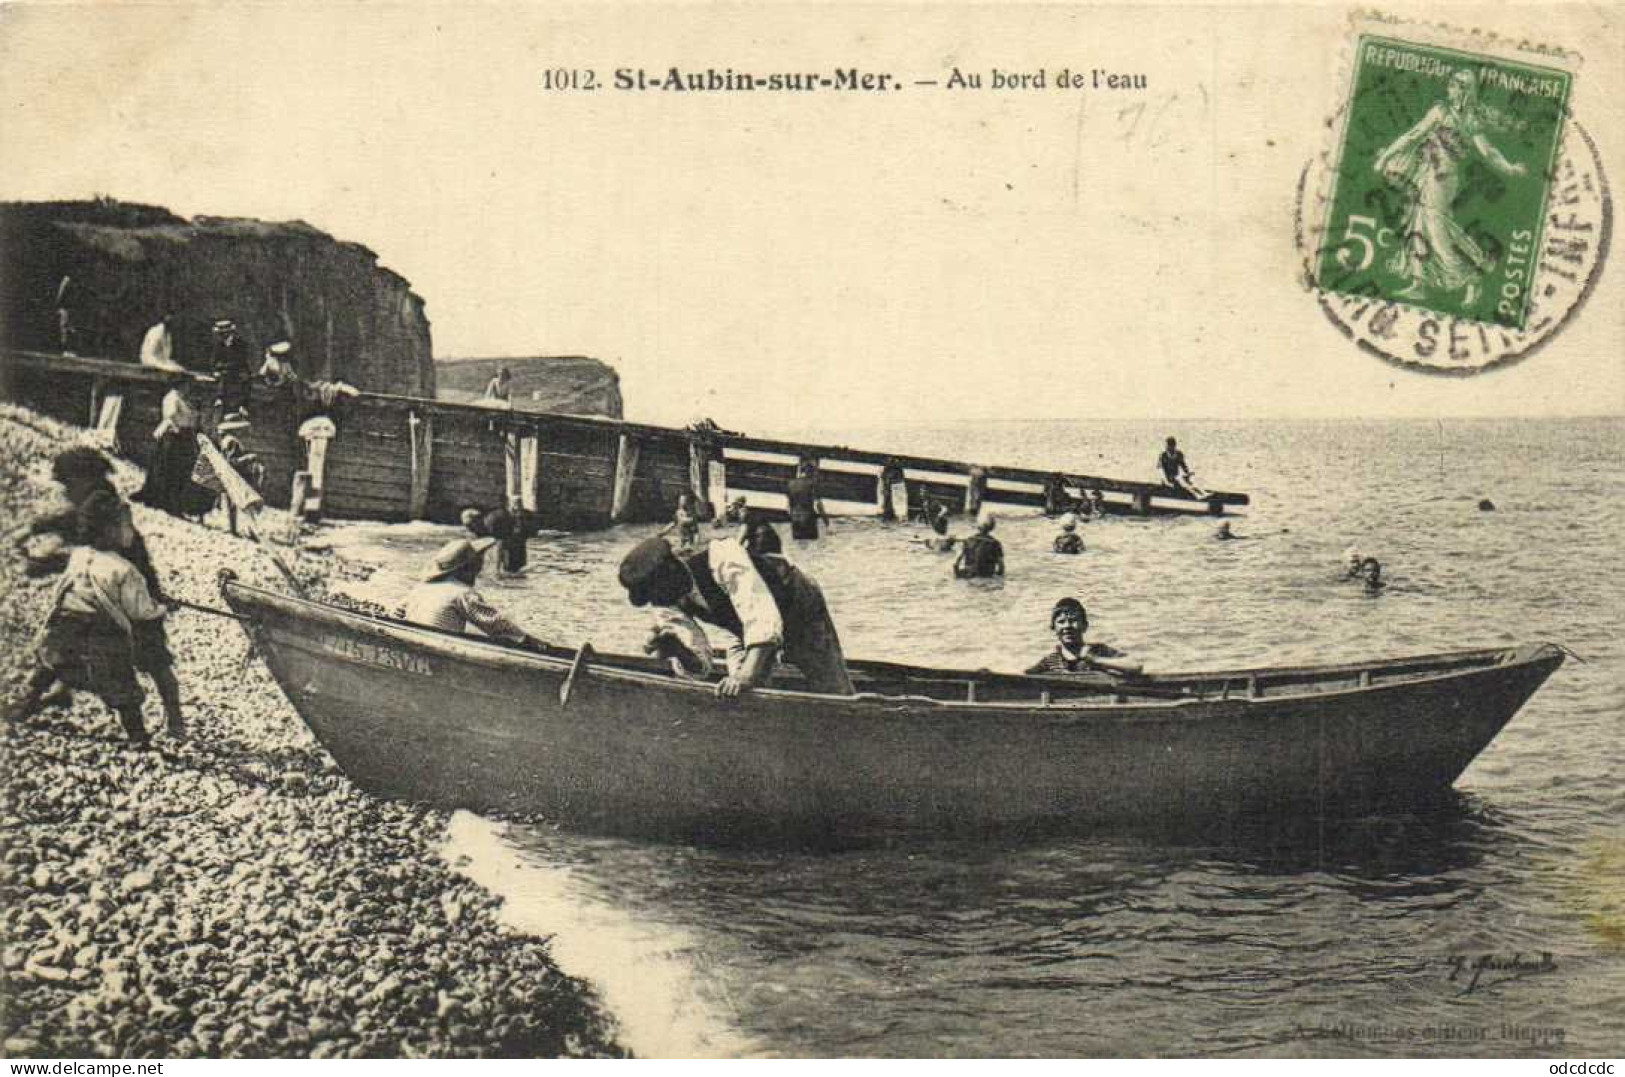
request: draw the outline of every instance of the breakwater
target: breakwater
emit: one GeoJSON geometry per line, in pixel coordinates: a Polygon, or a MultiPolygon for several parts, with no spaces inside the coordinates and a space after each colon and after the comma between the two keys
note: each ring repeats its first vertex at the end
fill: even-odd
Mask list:
{"type": "MultiPolygon", "coordinates": [[[[328,517],[455,522],[463,507],[509,504],[536,526],[574,531],[670,519],[681,494],[692,491],[717,506],[723,498],[746,494],[766,507],[782,507],[784,489],[800,460],[816,462],[821,496],[841,512],[880,516],[919,514],[930,501],[967,513],[998,506],[1036,507],[1096,490],[1102,494],[1101,512],[1118,515],[1219,514],[1249,502],[1246,494],[1212,490],[1203,498],[1177,487],[1119,479],[1062,467],[1049,471],[747,436],[714,429],[679,429],[587,416],[535,413],[371,392],[321,399],[295,390],[256,384],[249,407],[254,427],[242,438],[266,465],[265,497],[273,505],[288,506],[301,472],[321,489],[322,510],[328,517]],[[317,413],[332,417],[334,434],[317,455],[300,435],[302,424],[317,413]]],[[[0,395],[68,422],[106,426],[125,456],[144,462],[165,391],[184,377],[122,363],[13,350],[0,353],[0,395]]]]}

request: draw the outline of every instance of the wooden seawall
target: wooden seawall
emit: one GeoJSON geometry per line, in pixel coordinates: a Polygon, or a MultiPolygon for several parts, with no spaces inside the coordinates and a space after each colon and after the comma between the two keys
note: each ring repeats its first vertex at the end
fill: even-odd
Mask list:
{"type": "MultiPolygon", "coordinates": [[[[1249,503],[1245,494],[1214,491],[1203,501],[1177,488],[1070,472],[1048,472],[717,433],[700,433],[604,418],[532,413],[368,392],[324,400],[255,383],[249,408],[253,426],[241,440],[266,464],[264,495],[271,504],[288,505],[296,475],[310,464],[300,425],[317,414],[331,417],[337,430],[327,449],[321,509],[329,517],[456,522],[463,507],[515,504],[535,526],[572,530],[596,529],[615,523],[670,520],[679,495],[692,490],[711,497],[720,478],[730,492],[781,495],[800,458],[818,461],[821,497],[872,514],[918,512],[930,498],[971,513],[983,505],[1041,507],[1058,474],[1072,492],[1100,490],[1108,512],[1120,514],[1222,514],[1227,507],[1249,503]]],[[[142,464],[148,456],[164,393],[187,377],[121,362],[12,350],[0,352],[0,396],[66,422],[114,429],[120,453],[142,464]]]]}

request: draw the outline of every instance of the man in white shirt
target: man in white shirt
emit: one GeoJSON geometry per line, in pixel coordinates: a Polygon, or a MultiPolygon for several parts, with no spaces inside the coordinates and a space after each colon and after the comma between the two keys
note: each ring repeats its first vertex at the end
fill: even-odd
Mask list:
{"type": "Polygon", "coordinates": [[[184,369],[173,360],[173,336],[172,332],[173,314],[166,311],[160,320],[146,331],[141,344],[139,360],[141,365],[169,371],[178,371],[184,369]]]}
{"type": "Polygon", "coordinates": [[[716,539],[699,550],[676,555],[664,538],[654,537],[639,544],[624,558],[618,574],[632,605],[674,609],[723,631],[730,637],[728,674],[716,688],[720,696],[734,696],[767,682],[779,652],[804,675],[806,691],[850,696],[854,691],[836,630],[818,583],[780,556],[751,554],[737,538],[716,539]]]}

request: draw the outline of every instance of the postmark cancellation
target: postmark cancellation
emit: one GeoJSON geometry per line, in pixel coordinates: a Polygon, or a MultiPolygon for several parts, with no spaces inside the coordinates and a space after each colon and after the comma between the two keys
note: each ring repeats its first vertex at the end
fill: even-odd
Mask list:
{"type": "Polygon", "coordinates": [[[1307,282],[1332,322],[1369,352],[1407,366],[1447,373],[1476,373],[1530,354],[1562,328],[1584,303],[1605,259],[1611,221],[1609,193],[1596,148],[1569,109],[1580,60],[1573,52],[1444,28],[1366,17],[1352,22],[1342,100],[1327,124],[1329,144],[1305,172],[1299,193],[1298,236],[1307,282]]]}

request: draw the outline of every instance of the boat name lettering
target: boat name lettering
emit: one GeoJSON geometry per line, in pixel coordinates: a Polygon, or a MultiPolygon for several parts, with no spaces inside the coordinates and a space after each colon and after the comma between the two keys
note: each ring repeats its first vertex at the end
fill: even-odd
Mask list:
{"type": "Polygon", "coordinates": [[[324,636],[321,643],[324,649],[347,658],[386,668],[432,676],[432,670],[427,660],[421,656],[403,652],[377,644],[339,636],[324,636]]]}

